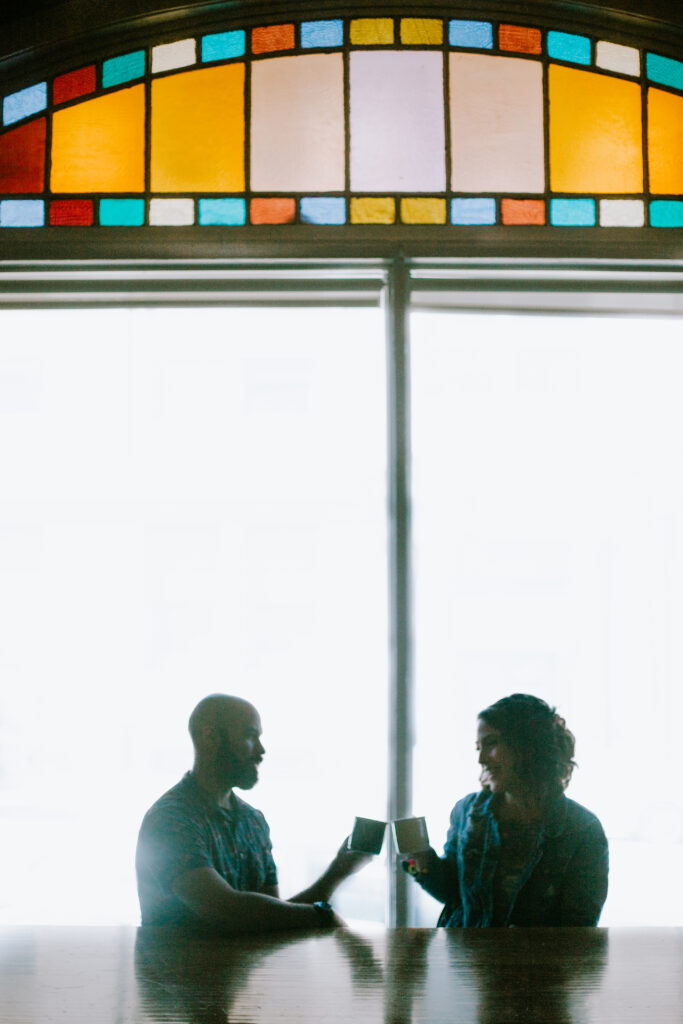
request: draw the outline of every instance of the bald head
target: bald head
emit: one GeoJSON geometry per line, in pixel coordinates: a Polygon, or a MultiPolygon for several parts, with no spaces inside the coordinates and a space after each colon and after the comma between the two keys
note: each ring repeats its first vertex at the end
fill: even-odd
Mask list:
{"type": "Polygon", "coordinates": [[[252,704],[242,698],[221,694],[214,694],[205,698],[196,706],[189,719],[189,729],[195,751],[194,774],[215,789],[226,791],[234,786],[247,789],[252,788],[258,780],[258,767],[265,752],[260,740],[261,724],[258,713],[252,704]]]}
{"type": "Polygon", "coordinates": [[[256,709],[247,701],[238,697],[222,694],[213,694],[201,700],[194,709],[189,720],[189,732],[196,750],[200,746],[207,729],[214,730],[222,730],[240,723],[246,719],[257,714],[256,709]]]}

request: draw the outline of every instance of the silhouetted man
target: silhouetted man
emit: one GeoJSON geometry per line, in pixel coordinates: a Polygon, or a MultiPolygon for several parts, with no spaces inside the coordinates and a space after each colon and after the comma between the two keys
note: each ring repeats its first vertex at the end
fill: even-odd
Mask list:
{"type": "Polygon", "coordinates": [[[251,789],[258,780],[258,767],[265,752],[261,740],[261,723],[256,708],[241,698],[217,694],[203,699],[193,711],[188,725],[195,751],[194,768],[150,808],[141,824],[136,855],[138,890],[143,925],[203,923],[230,932],[335,926],[343,923],[327,902],[338,885],[370,859],[367,855],[349,852],[344,843],[323,875],[307,889],[287,901],[280,899],[268,827],[263,814],[235,795],[234,788],[251,789]]]}

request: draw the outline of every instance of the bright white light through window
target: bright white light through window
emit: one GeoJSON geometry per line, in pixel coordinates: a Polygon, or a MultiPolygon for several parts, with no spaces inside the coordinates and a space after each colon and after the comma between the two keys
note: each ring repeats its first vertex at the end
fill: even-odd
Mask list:
{"type": "MultiPolygon", "coordinates": [[[[386,422],[383,316],[376,309],[3,311],[0,347],[0,615],[2,619],[0,723],[0,918],[9,923],[138,923],[132,859],[142,812],[192,765],[186,720],[198,698],[215,691],[243,694],[260,708],[267,751],[259,786],[247,796],[269,819],[284,896],[302,889],[327,865],[358,814],[382,818],[386,799],[386,422]]],[[[345,916],[382,920],[385,906],[384,868],[379,861],[340,890],[337,906],[345,916]]]]}
{"type": "MultiPolygon", "coordinates": [[[[557,705],[577,738],[578,765],[567,794],[599,814],[611,843],[611,879],[602,925],[683,925],[683,890],[671,881],[680,874],[683,828],[678,729],[683,715],[683,637],[680,626],[683,610],[683,428],[683,350],[680,320],[417,313],[411,318],[413,410],[417,728],[415,812],[427,815],[433,844],[441,851],[452,805],[479,785],[474,726],[478,711],[511,692],[531,692],[557,705]]],[[[419,923],[434,925],[439,905],[425,896],[419,907],[419,923]]]]}

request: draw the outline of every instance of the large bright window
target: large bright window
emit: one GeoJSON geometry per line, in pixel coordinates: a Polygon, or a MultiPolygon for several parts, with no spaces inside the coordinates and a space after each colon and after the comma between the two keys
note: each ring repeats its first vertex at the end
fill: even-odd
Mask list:
{"type": "MultiPolygon", "coordinates": [[[[386,415],[383,322],[379,309],[130,309],[3,312],[0,340],[0,616],[2,620],[0,723],[0,916],[6,923],[138,922],[132,858],[143,811],[192,765],[186,719],[197,700],[213,691],[236,693],[252,700],[261,712],[267,753],[259,786],[247,796],[269,818],[283,895],[292,895],[322,871],[353,824],[354,814],[382,818],[385,810],[387,669],[386,415]]],[[[384,868],[379,862],[341,889],[337,906],[346,917],[383,919],[385,904],[384,868]]]]}
{"type": "MultiPolygon", "coordinates": [[[[683,715],[683,639],[680,628],[683,599],[683,411],[680,395],[683,369],[680,320],[660,318],[484,315],[424,312],[412,315],[416,682],[415,811],[427,815],[433,845],[442,848],[453,803],[479,786],[475,734],[477,712],[512,691],[531,692],[558,706],[576,736],[578,765],[567,794],[599,814],[612,847],[610,889],[602,924],[682,924],[682,889],[671,881],[680,873],[683,832],[678,733],[683,715]]],[[[437,918],[437,903],[423,896],[416,919],[431,926],[437,918]]]]}

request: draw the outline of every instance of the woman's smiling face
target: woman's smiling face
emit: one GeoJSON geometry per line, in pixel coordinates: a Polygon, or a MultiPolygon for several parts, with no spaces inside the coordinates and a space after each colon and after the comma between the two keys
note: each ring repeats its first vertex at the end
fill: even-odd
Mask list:
{"type": "Polygon", "coordinates": [[[480,779],[483,786],[493,793],[504,794],[515,788],[518,781],[514,767],[514,754],[509,745],[502,739],[499,731],[479,718],[478,725],[476,749],[479,753],[479,764],[483,767],[480,779]]]}

